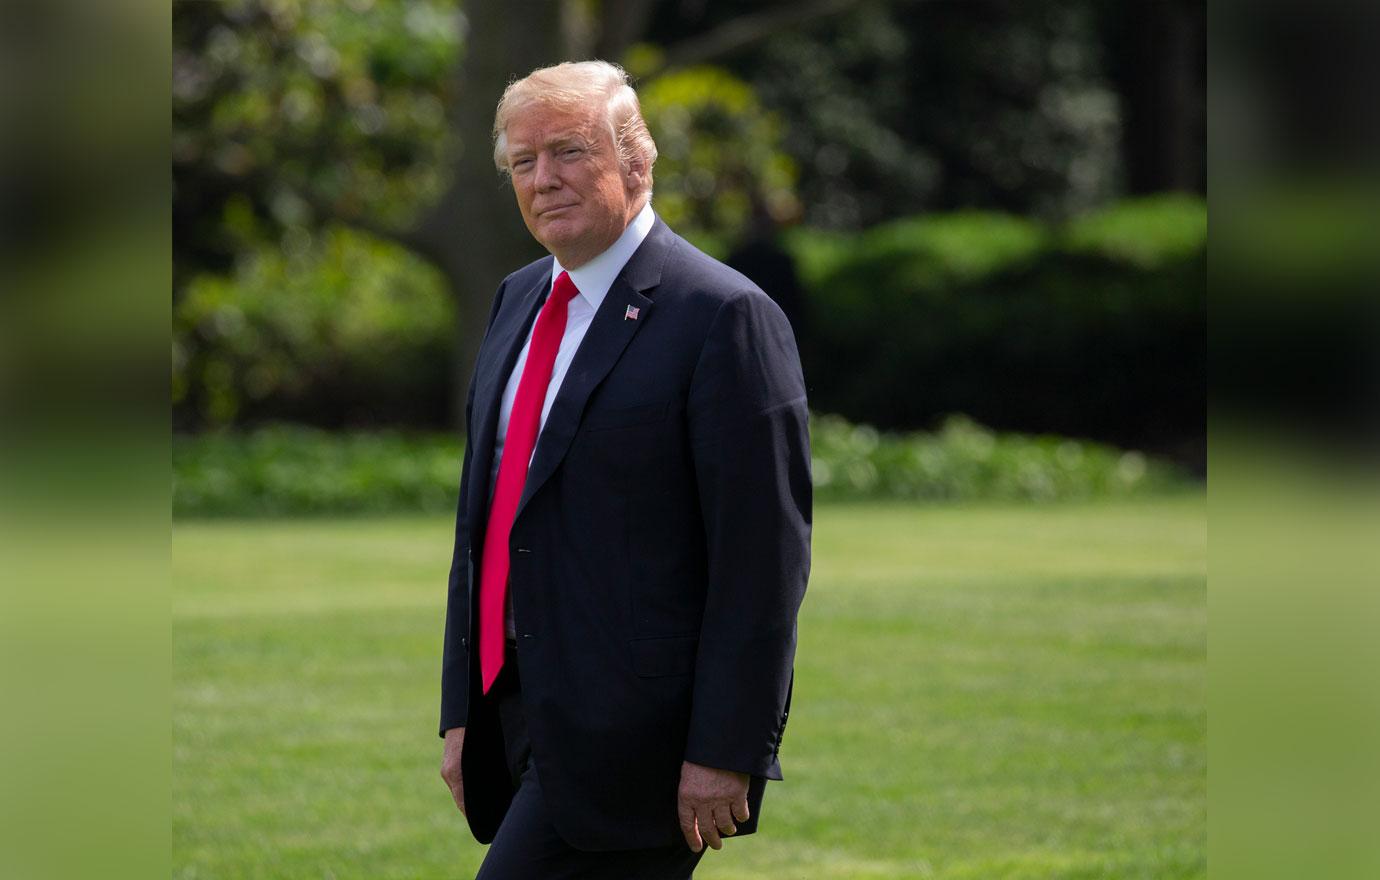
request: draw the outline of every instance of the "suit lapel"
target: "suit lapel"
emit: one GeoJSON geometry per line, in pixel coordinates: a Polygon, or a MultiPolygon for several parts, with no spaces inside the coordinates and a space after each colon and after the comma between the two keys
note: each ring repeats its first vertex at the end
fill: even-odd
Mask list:
{"type": "Polygon", "coordinates": [[[471,463],[475,469],[470,482],[469,511],[475,534],[481,534],[488,515],[492,464],[501,399],[518,356],[539,310],[551,285],[551,270],[549,265],[540,282],[525,291],[515,291],[518,297],[516,308],[500,310],[509,316],[506,320],[496,323],[490,334],[493,355],[482,359],[477,367],[474,415],[476,424],[471,435],[475,440],[475,452],[471,463]]]}
{"type": "Polygon", "coordinates": [[[652,229],[614,282],[595,314],[557,394],[539,437],[515,518],[520,518],[527,503],[553,473],[564,458],[576,433],[589,396],[615,365],[628,343],[649,318],[653,303],[644,293],[660,284],[661,271],[675,237],[658,216],[652,229]],[[636,320],[625,319],[628,306],[638,309],[636,320]]]}

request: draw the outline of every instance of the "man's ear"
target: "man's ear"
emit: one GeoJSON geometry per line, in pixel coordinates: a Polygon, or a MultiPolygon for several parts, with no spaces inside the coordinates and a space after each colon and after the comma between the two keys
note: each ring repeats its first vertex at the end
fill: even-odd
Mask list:
{"type": "Polygon", "coordinates": [[[644,188],[646,164],[642,157],[638,156],[629,159],[623,172],[625,189],[631,192],[639,192],[644,188]]]}

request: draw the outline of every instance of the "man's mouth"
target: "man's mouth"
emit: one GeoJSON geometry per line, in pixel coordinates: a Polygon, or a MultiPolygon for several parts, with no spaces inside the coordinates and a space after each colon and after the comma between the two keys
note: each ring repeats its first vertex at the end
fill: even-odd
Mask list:
{"type": "Polygon", "coordinates": [[[539,212],[539,216],[544,216],[570,208],[575,206],[572,204],[568,204],[545,209],[544,209],[539,212]]]}

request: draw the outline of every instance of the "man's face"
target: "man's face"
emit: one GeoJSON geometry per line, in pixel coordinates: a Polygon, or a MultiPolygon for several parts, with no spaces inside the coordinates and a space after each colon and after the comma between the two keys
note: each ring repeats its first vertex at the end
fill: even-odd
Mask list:
{"type": "Polygon", "coordinates": [[[537,105],[522,110],[508,122],[506,155],[520,211],[531,234],[567,268],[577,268],[602,252],[617,239],[640,207],[640,175],[636,169],[621,170],[611,132],[598,108],[570,111],[537,105]]]}

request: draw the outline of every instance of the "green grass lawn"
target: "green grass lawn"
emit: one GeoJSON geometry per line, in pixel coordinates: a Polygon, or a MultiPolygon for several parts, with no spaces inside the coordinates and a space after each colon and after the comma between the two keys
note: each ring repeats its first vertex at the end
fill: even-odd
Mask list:
{"type": "MultiPolygon", "coordinates": [[[[769,785],[758,833],[706,854],[698,878],[1175,878],[1206,877],[1206,525],[1201,495],[1156,500],[1081,505],[932,507],[874,503],[816,508],[813,572],[802,613],[794,701],[781,755],[786,781],[769,785]]],[[[482,856],[439,777],[438,688],[445,587],[453,522],[434,518],[178,523],[173,532],[174,613],[173,860],[176,878],[472,878],[482,856]]]]}

